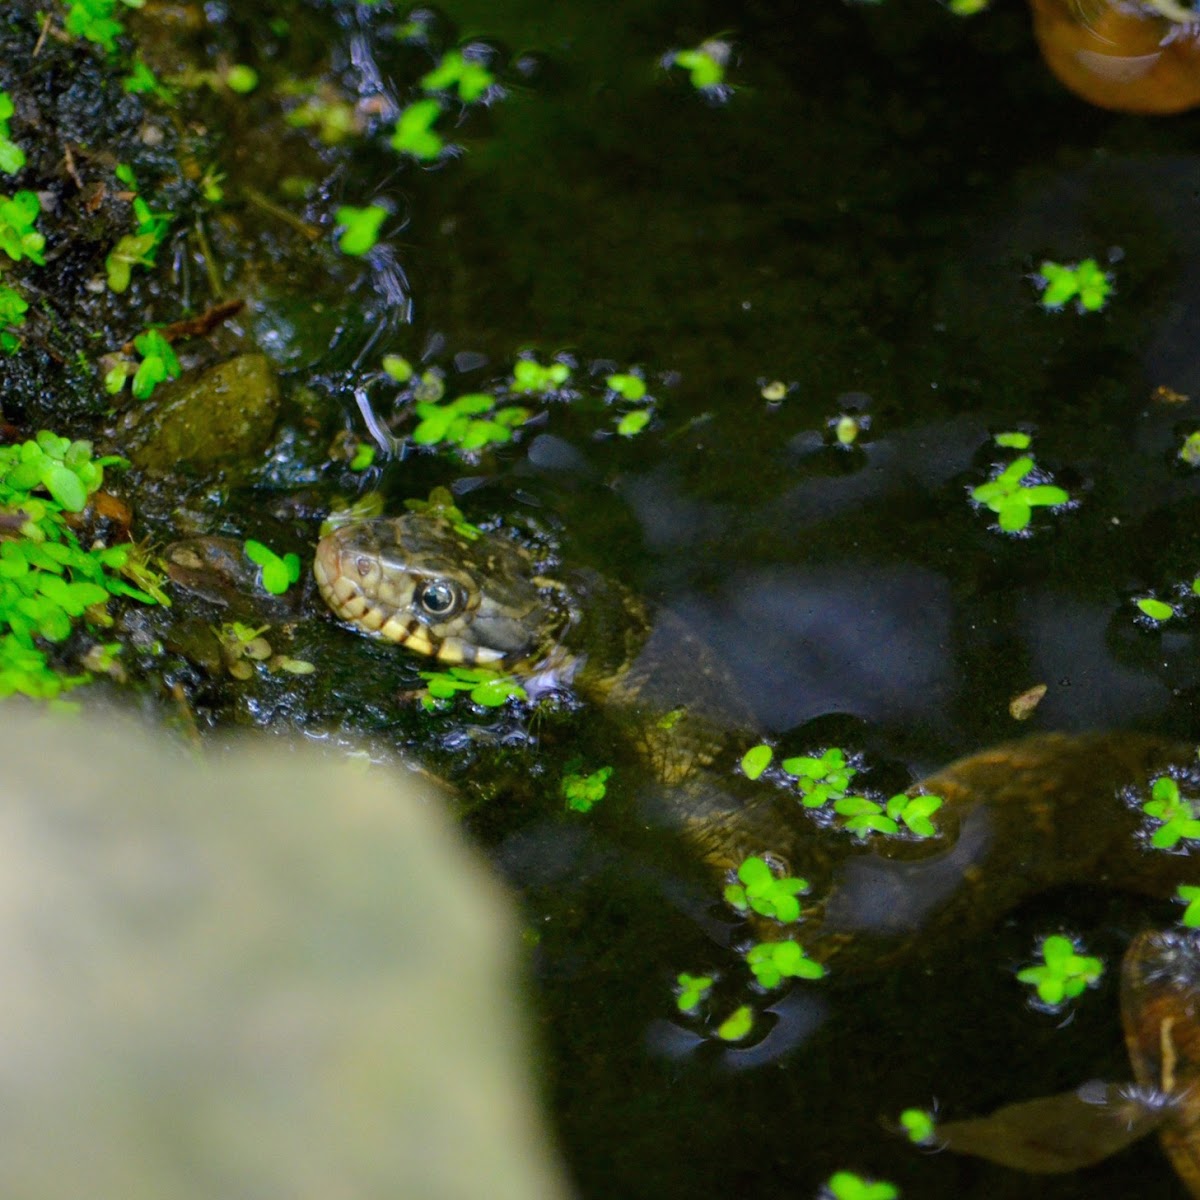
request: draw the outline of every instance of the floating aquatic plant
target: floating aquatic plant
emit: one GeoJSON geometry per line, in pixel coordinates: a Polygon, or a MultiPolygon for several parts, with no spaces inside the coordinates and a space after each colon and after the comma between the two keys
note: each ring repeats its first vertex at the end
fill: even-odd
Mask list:
{"type": "Polygon", "coordinates": [[[760,915],[772,918],[786,924],[799,920],[801,910],[798,896],[808,891],[809,885],[806,880],[796,877],[778,876],[763,857],[751,856],[744,860],[737,870],[737,882],[726,885],[723,896],[734,908],[743,913],[752,910],[760,915]]]}
{"type": "Polygon", "coordinates": [[[1103,973],[1103,960],[1079,953],[1077,946],[1070,938],[1060,935],[1052,935],[1043,940],[1040,950],[1042,962],[1017,973],[1017,980],[1034,986],[1041,1002],[1051,1008],[1057,1008],[1067,1000],[1076,998],[1087,988],[1096,984],[1103,973]]]}

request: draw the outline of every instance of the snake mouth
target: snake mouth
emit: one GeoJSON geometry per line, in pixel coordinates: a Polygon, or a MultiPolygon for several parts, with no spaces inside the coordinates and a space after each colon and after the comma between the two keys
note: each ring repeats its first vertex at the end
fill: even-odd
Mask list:
{"type": "Polygon", "coordinates": [[[453,620],[438,622],[413,611],[414,593],[423,576],[385,561],[378,552],[369,552],[349,541],[344,531],[336,530],[319,541],[314,557],[313,572],[322,598],[333,613],[357,631],[396,644],[425,657],[450,664],[493,665],[502,663],[508,657],[504,650],[481,645],[463,636],[478,604],[477,596],[453,620]]]}

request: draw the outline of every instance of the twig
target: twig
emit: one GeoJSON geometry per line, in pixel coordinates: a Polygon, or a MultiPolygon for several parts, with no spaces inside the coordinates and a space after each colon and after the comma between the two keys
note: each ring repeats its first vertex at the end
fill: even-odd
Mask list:
{"type": "Polygon", "coordinates": [[[40,33],[31,56],[36,58],[39,54],[44,44],[50,28],[53,18],[51,14],[47,14],[43,21],[40,33]]]}
{"type": "Polygon", "coordinates": [[[244,186],[242,190],[247,200],[271,215],[284,222],[310,241],[317,241],[321,236],[321,231],[287,209],[276,204],[254,187],[244,186]]]}
{"type": "Polygon", "coordinates": [[[220,300],[223,295],[223,286],[204,227],[201,217],[197,216],[194,227],[209,283],[210,289],[216,299],[220,300]]]}
{"type": "MultiPolygon", "coordinates": [[[[159,329],[162,337],[168,342],[189,338],[206,336],[214,328],[241,310],[245,302],[240,299],[223,302],[194,317],[188,318],[159,329]]],[[[128,355],[134,353],[135,344],[131,341],[124,344],[120,349],[120,353],[128,355]]]]}
{"type": "Polygon", "coordinates": [[[69,143],[63,141],[64,159],[65,168],[70,177],[79,189],[82,193],[84,186],[83,182],[77,171],[72,151],[69,143]]]}

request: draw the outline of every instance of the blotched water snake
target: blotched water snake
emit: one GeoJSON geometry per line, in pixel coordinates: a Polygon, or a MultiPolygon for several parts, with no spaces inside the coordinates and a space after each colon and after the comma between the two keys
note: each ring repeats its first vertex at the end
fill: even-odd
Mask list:
{"type": "MultiPolygon", "coordinates": [[[[869,846],[807,819],[794,800],[775,789],[735,787],[732,747],[752,742],[751,722],[713,658],[667,615],[652,619],[645,606],[619,585],[587,572],[551,579],[539,576],[530,554],[514,540],[465,529],[434,511],[346,524],[320,541],[313,568],[323,598],[336,615],[361,631],[450,664],[491,664],[530,679],[573,688],[584,700],[618,713],[654,783],[639,800],[643,815],[677,828],[701,858],[723,877],[751,854],[770,854],[813,882],[813,896],[800,925],[758,931],[761,937],[794,937],[815,957],[851,966],[981,931],[1025,898],[1064,883],[1099,884],[1165,898],[1195,876],[1189,854],[1150,851],[1142,801],[1155,778],[1168,774],[1193,791],[1199,783],[1195,746],[1141,734],[1039,734],[963,758],[909,789],[943,796],[939,836],[919,843],[876,838],[869,846]]],[[[1131,1057],[1141,1081],[1177,1076],[1181,1092],[1191,1092],[1200,1076],[1200,1023],[1177,971],[1165,987],[1159,963],[1187,960],[1200,980],[1200,943],[1190,958],[1176,949],[1194,945],[1194,934],[1181,931],[1154,941],[1138,938],[1127,964],[1123,999],[1131,1057]],[[1162,1040],[1179,1021],[1175,1042],[1187,1054],[1162,1067],[1162,1040]]],[[[1163,1142],[1193,1194],[1200,1195],[1200,1149],[1192,1155],[1195,1103],[1180,1103],[1164,1127],[1163,1142]]]]}
{"type": "Polygon", "coordinates": [[[798,937],[818,955],[850,940],[891,939],[941,926],[968,934],[1030,894],[1064,882],[1099,883],[1165,897],[1190,876],[1187,856],[1146,852],[1143,813],[1125,798],[1160,774],[1195,777],[1196,747],[1140,734],[1038,734],[957,761],[912,789],[944,796],[939,837],[919,845],[878,841],[869,850],[806,820],[793,799],[770,788],[738,789],[730,773],[712,767],[731,746],[751,744],[751,719],[713,657],[667,615],[652,620],[645,606],[620,586],[588,572],[551,580],[538,576],[530,554],[514,541],[499,535],[468,536],[442,515],[426,512],[352,523],[329,534],[317,548],[314,570],[323,597],[336,614],[355,628],[447,663],[485,663],[575,689],[586,700],[618,713],[656,785],[644,800],[651,819],[675,825],[718,872],[734,868],[748,855],[770,852],[813,883],[816,900],[798,937]]]}

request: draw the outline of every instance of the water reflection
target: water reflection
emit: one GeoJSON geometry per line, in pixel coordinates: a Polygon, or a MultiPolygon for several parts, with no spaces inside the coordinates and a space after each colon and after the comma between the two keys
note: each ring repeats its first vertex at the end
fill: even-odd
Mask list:
{"type": "Polygon", "coordinates": [[[730,667],[764,728],[782,730],[831,712],[847,712],[871,721],[893,722],[915,717],[930,719],[945,711],[954,692],[954,672],[946,652],[951,643],[951,597],[947,582],[934,572],[913,566],[846,566],[801,570],[781,567],[739,574],[716,599],[693,597],[677,606],[682,616],[717,649],[730,667]]]}

